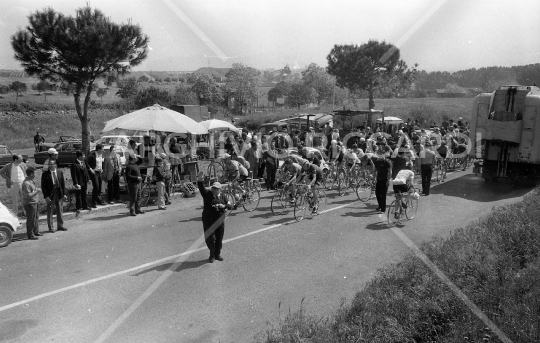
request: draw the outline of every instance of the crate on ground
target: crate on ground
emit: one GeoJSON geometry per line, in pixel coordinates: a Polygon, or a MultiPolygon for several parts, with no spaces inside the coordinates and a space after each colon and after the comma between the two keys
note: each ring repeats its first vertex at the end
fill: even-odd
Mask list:
{"type": "Polygon", "coordinates": [[[184,194],[184,197],[191,198],[189,197],[194,197],[196,194],[194,184],[189,181],[183,181],[182,184],[182,188],[181,188],[184,194]]]}

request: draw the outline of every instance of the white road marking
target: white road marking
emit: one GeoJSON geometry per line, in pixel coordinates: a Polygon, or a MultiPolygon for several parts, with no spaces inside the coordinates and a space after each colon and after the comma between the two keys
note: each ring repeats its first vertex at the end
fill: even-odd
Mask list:
{"type": "MultiPolygon", "coordinates": [[[[187,256],[196,252],[202,251],[208,248],[206,246],[189,250],[179,254],[170,256],[131,268],[96,278],[72,285],[48,292],[0,307],[0,313],[18,306],[27,304],[47,297],[90,285],[98,282],[106,280],[152,266],[172,260],[187,256]]],[[[223,244],[234,241],[256,234],[280,227],[284,225],[296,222],[294,219],[283,223],[273,225],[235,237],[223,241],[223,244]]],[[[352,201],[351,203],[342,205],[325,210],[323,213],[329,212],[335,210],[358,203],[360,201],[352,201]]]]}

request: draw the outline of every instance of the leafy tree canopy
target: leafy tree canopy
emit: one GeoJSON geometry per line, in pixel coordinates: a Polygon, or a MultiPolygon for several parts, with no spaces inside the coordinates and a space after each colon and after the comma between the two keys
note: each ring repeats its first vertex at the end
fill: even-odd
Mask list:
{"type": "Polygon", "coordinates": [[[317,96],[317,92],[311,87],[307,85],[301,81],[293,81],[290,86],[291,88],[285,101],[290,106],[299,108],[303,105],[310,104],[308,103],[314,102],[317,96]]]}
{"type": "Polygon", "coordinates": [[[223,101],[222,91],[215,78],[209,75],[205,74],[190,74],[188,77],[188,81],[191,85],[191,91],[196,94],[200,105],[208,105],[212,103],[218,103],[223,101]]]}
{"type": "Polygon", "coordinates": [[[375,106],[373,95],[376,90],[392,85],[399,87],[411,81],[415,70],[409,70],[405,62],[400,59],[400,54],[399,49],[394,46],[383,41],[379,42],[371,39],[369,42],[361,45],[335,45],[327,57],[328,63],[328,72],[336,77],[337,86],[346,87],[352,92],[360,90],[366,90],[369,94],[369,108],[373,109],[375,106]]]}
{"type": "Polygon", "coordinates": [[[226,84],[227,90],[234,96],[236,104],[240,104],[240,111],[244,105],[250,103],[256,99],[257,93],[256,87],[259,85],[260,79],[260,71],[240,63],[235,63],[225,76],[227,79],[226,84]]]}
{"type": "Polygon", "coordinates": [[[321,67],[314,63],[311,63],[306,70],[302,71],[302,75],[303,81],[306,85],[313,88],[317,93],[317,103],[320,105],[324,101],[332,99],[334,87],[334,80],[326,71],[323,67],[321,67]]]}
{"type": "Polygon", "coordinates": [[[129,78],[122,79],[117,81],[117,87],[120,89],[116,92],[116,96],[117,95],[124,99],[131,97],[137,94],[137,93],[139,89],[139,82],[133,77],[129,78]]]}
{"type": "Polygon", "coordinates": [[[76,10],[75,16],[66,15],[57,12],[50,7],[32,14],[28,17],[29,25],[24,29],[19,29],[11,38],[11,44],[15,52],[15,58],[20,61],[25,71],[30,75],[36,75],[42,80],[62,81],[66,83],[75,85],[74,96],[75,106],[82,125],[82,142],[84,150],[89,151],[89,128],[88,107],[94,82],[99,78],[105,78],[109,75],[123,75],[129,72],[132,66],[140,64],[147,56],[148,37],[143,34],[140,27],[129,22],[125,24],[115,24],[99,10],[87,6],[76,10]],[[83,91],[85,92],[83,107],[81,107],[80,98],[83,91]]]}

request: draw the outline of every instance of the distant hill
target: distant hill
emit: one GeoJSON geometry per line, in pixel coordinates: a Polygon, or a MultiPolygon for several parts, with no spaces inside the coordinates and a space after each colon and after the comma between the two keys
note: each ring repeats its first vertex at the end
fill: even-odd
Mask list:
{"type": "Polygon", "coordinates": [[[193,73],[198,74],[206,74],[215,77],[223,78],[224,80],[226,73],[232,68],[222,68],[202,67],[204,68],[200,68],[193,72],[193,73]]]}

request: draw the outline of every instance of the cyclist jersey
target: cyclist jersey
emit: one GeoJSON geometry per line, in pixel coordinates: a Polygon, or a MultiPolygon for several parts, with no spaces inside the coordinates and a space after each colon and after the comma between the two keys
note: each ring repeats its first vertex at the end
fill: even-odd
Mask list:
{"type": "Polygon", "coordinates": [[[405,169],[401,169],[397,174],[394,179],[393,184],[396,185],[406,185],[408,180],[413,180],[414,178],[414,172],[411,170],[405,169]]]}
{"type": "Polygon", "coordinates": [[[291,165],[284,164],[282,168],[287,171],[293,175],[295,174],[300,175],[300,174],[302,171],[302,169],[300,165],[296,163],[289,164],[291,165]]]}
{"type": "Polygon", "coordinates": [[[356,154],[358,159],[362,159],[365,155],[363,150],[359,148],[358,147],[357,151],[352,150],[352,152],[356,154]]]}
{"type": "Polygon", "coordinates": [[[353,151],[349,151],[345,154],[344,155],[344,161],[350,165],[354,164],[356,162],[360,162],[356,153],[352,152],[353,151]]]}
{"type": "Polygon", "coordinates": [[[315,174],[317,180],[321,180],[323,177],[322,169],[319,167],[313,164],[310,164],[307,170],[302,169],[304,173],[310,177],[310,179],[312,178],[313,174],[315,174]]]}
{"type": "Polygon", "coordinates": [[[248,172],[246,168],[239,163],[238,161],[232,160],[227,164],[225,164],[225,173],[229,180],[235,178],[237,174],[237,173],[241,176],[248,176],[248,172]]]}
{"type": "Polygon", "coordinates": [[[295,163],[299,165],[301,165],[307,160],[297,155],[289,155],[287,158],[292,160],[295,163]]]}
{"type": "Polygon", "coordinates": [[[247,169],[251,168],[249,163],[244,157],[240,156],[236,156],[235,159],[238,162],[247,169]]]}

